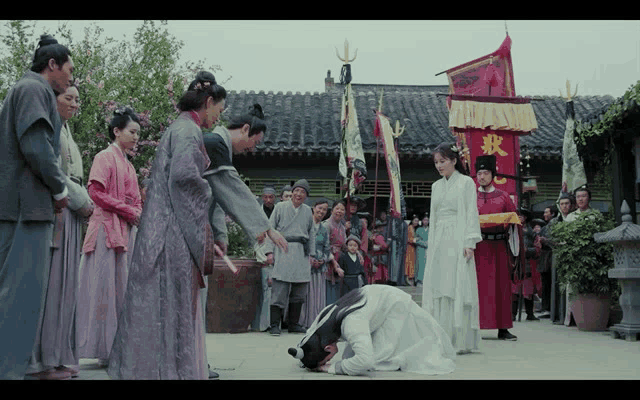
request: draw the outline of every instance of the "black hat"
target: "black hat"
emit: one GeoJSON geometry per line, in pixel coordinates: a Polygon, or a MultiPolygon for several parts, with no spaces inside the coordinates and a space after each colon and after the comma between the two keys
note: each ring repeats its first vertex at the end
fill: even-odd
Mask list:
{"type": "Polygon", "coordinates": [[[539,218],[536,218],[531,221],[530,225],[533,227],[537,225],[539,225],[541,228],[545,226],[546,224],[547,223],[543,220],[539,218]]]}
{"type": "MultiPolygon", "coordinates": [[[[349,203],[352,204],[356,204],[359,211],[365,208],[366,206],[366,201],[359,197],[354,196],[349,198],[349,203]]],[[[345,198],[345,203],[347,202],[347,198],[345,198]]]]}
{"type": "Polygon", "coordinates": [[[521,215],[522,215],[529,220],[531,219],[531,213],[528,209],[521,207],[518,210],[521,215]]]}
{"type": "Polygon", "coordinates": [[[476,173],[480,170],[487,170],[491,171],[494,176],[496,173],[496,155],[482,155],[476,157],[475,166],[476,173]]]}

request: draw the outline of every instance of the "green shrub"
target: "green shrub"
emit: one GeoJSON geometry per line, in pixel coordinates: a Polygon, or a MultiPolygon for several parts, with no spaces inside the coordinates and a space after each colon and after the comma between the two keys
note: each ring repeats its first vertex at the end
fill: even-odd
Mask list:
{"type": "Polygon", "coordinates": [[[255,258],[255,253],[254,249],[250,244],[248,237],[240,225],[227,216],[225,219],[227,228],[228,240],[227,253],[230,257],[243,258],[255,258]]]}
{"type": "Polygon", "coordinates": [[[557,263],[558,280],[563,291],[569,283],[573,294],[598,294],[616,296],[619,290],[617,280],[608,278],[609,269],[614,268],[613,247],[612,243],[596,243],[593,237],[595,233],[609,231],[615,227],[613,220],[605,218],[601,213],[594,211],[589,211],[579,215],[575,221],[568,223],[556,223],[552,229],[552,237],[554,242],[558,243],[553,250],[557,263]]]}

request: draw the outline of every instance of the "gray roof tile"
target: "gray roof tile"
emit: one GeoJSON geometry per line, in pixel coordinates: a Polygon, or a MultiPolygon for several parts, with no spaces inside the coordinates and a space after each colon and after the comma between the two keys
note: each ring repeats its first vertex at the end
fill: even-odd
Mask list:
{"type": "MultiPolygon", "coordinates": [[[[256,148],[256,152],[272,152],[309,151],[336,154],[339,150],[341,137],[340,122],[342,91],[339,89],[324,93],[260,92],[228,92],[226,117],[240,115],[256,102],[262,105],[267,121],[268,129],[263,140],[256,148]]],[[[425,155],[442,142],[453,140],[448,124],[448,111],[446,105],[446,97],[437,93],[446,93],[446,87],[427,87],[412,86],[404,90],[384,89],[382,112],[390,119],[393,128],[397,119],[406,131],[399,137],[399,152],[403,154],[425,155]]],[[[561,155],[565,123],[565,99],[558,96],[539,97],[545,101],[531,101],[539,128],[530,135],[521,137],[521,146],[527,146],[532,155],[561,155]]],[[[361,88],[355,87],[354,94],[364,153],[375,153],[376,143],[373,134],[375,119],[374,109],[378,107],[380,95],[373,87],[362,84],[361,88]]],[[[573,100],[577,120],[583,119],[610,105],[615,99],[610,96],[578,96],[573,100]]]]}

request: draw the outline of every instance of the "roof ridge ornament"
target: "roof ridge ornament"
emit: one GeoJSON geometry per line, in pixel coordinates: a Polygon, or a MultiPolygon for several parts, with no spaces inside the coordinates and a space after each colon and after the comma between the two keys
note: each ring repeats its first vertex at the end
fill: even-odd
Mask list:
{"type": "Polygon", "coordinates": [[[398,137],[403,134],[405,130],[405,126],[400,127],[400,125],[399,120],[396,120],[395,130],[392,133],[393,136],[397,138],[398,137]]]}
{"type": "Polygon", "coordinates": [[[572,101],[572,97],[576,97],[578,87],[579,83],[577,84],[576,85],[575,90],[573,96],[571,95],[570,84],[569,80],[567,79],[566,85],[567,93],[567,97],[564,97],[562,93],[559,89],[560,95],[560,96],[566,98],[564,99],[568,102],[572,101]]]}
{"type": "Polygon", "coordinates": [[[347,39],[345,39],[344,50],[344,58],[340,57],[340,56],[336,47],[336,54],[338,58],[346,64],[348,64],[356,59],[357,53],[357,48],[355,51],[355,55],[354,53],[353,59],[349,59],[349,45],[347,39]]]}

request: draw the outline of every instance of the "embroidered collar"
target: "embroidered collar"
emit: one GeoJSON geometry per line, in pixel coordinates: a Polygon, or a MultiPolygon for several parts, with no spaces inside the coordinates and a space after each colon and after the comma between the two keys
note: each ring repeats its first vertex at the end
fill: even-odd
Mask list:
{"type": "Polygon", "coordinates": [[[195,111],[192,110],[187,112],[187,115],[189,115],[199,128],[201,125],[201,120],[199,116],[195,111]]]}

